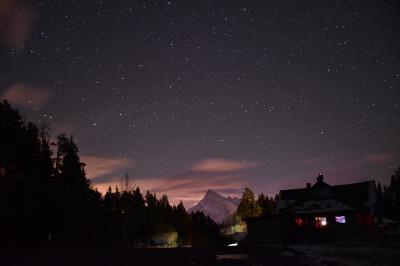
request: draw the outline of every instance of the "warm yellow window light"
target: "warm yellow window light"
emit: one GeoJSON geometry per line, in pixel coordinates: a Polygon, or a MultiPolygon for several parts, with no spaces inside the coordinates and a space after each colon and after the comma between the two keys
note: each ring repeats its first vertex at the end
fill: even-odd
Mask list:
{"type": "Polygon", "coordinates": [[[321,228],[326,227],[328,223],[327,222],[327,218],[325,217],[315,217],[315,224],[317,228],[321,228]]]}

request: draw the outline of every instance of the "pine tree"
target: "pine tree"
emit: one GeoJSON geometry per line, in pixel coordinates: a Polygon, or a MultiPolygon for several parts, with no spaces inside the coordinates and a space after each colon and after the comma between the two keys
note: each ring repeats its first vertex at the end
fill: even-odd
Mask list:
{"type": "Polygon", "coordinates": [[[176,229],[178,233],[179,243],[182,244],[186,244],[189,242],[190,228],[190,223],[189,216],[181,200],[180,202],[174,209],[174,226],[176,229]]]}
{"type": "Polygon", "coordinates": [[[0,195],[0,230],[4,230],[3,239],[7,239],[21,243],[26,240],[35,241],[47,239],[50,218],[49,193],[51,190],[51,176],[53,172],[51,158],[51,154],[47,139],[43,137],[39,137],[39,131],[36,125],[32,123],[25,123],[17,110],[12,108],[8,101],[3,101],[0,105],[0,130],[1,134],[0,145],[0,188],[2,189],[0,195]]]}
{"type": "Polygon", "coordinates": [[[89,231],[89,221],[91,212],[89,211],[89,207],[91,204],[90,199],[96,199],[95,192],[92,190],[90,182],[86,177],[84,167],[84,163],[81,162],[78,153],[78,149],[72,137],[68,138],[63,134],[58,136],[56,164],[56,190],[59,207],[57,226],[58,224],[59,237],[73,240],[82,239],[87,239],[89,231]]]}
{"type": "Polygon", "coordinates": [[[255,199],[254,194],[251,190],[250,188],[245,188],[240,202],[237,210],[237,214],[241,217],[243,218],[250,217],[256,217],[260,215],[261,214],[261,210],[255,199]]]}
{"type": "Polygon", "coordinates": [[[261,210],[261,215],[263,216],[270,215],[274,213],[274,203],[273,199],[266,196],[262,193],[263,194],[260,194],[257,200],[257,203],[261,210]]]}
{"type": "Polygon", "coordinates": [[[145,237],[145,201],[139,187],[137,187],[132,193],[132,199],[131,201],[132,211],[129,218],[130,232],[131,239],[135,242],[139,240],[143,240],[145,237]]]}
{"type": "Polygon", "coordinates": [[[396,220],[400,219],[400,166],[399,169],[398,167],[392,176],[391,175],[391,180],[390,185],[392,196],[392,204],[391,217],[396,220]]]}

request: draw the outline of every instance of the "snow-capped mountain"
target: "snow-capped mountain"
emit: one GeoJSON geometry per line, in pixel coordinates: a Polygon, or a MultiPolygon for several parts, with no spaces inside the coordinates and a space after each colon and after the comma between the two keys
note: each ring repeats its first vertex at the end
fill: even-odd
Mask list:
{"type": "Polygon", "coordinates": [[[189,212],[196,212],[200,211],[204,213],[209,216],[216,222],[221,223],[224,221],[236,211],[240,201],[240,199],[231,197],[225,197],[216,192],[212,190],[208,190],[202,200],[197,203],[196,205],[189,209],[189,212]]]}

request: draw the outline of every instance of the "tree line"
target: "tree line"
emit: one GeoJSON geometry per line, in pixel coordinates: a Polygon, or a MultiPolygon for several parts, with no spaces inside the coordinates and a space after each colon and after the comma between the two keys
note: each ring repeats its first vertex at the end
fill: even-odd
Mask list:
{"type": "Polygon", "coordinates": [[[217,244],[219,240],[219,226],[203,213],[188,213],[181,202],[176,206],[170,204],[166,194],[157,199],[156,194],[148,191],[143,195],[139,187],[134,188],[129,186],[129,178],[125,178],[125,186],[110,188],[104,196],[93,187],[85,172],[85,164],[80,160],[78,148],[72,136],[58,135],[56,143],[50,143],[49,127],[24,122],[19,112],[6,101],[0,104],[0,227],[1,240],[0,245],[8,247],[49,245],[139,245],[164,244],[201,246],[217,244]],[[170,234],[173,239],[165,239],[170,234]]]}
{"type": "Polygon", "coordinates": [[[400,219],[400,167],[395,171],[391,177],[389,185],[382,185],[379,181],[376,188],[377,193],[377,197],[376,212],[379,218],[388,218],[399,221],[400,219]]]}
{"type": "Polygon", "coordinates": [[[242,193],[242,197],[238,206],[236,213],[236,215],[242,218],[251,217],[255,217],[271,215],[275,213],[276,206],[278,197],[278,195],[275,196],[275,198],[269,197],[263,193],[258,195],[257,199],[251,189],[246,187],[242,193]]]}

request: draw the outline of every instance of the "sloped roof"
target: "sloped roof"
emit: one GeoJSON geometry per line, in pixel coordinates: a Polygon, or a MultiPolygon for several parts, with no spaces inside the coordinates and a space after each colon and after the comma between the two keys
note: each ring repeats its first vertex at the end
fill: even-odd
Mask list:
{"type": "Polygon", "coordinates": [[[371,208],[375,199],[373,195],[371,195],[371,188],[375,188],[374,181],[370,181],[348,184],[331,186],[324,182],[323,181],[323,176],[319,176],[317,181],[314,185],[307,188],[285,190],[281,190],[278,205],[278,209],[284,209],[297,204],[301,202],[332,199],[345,203],[356,208],[367,207],[371,208]]]}
{"type": "Polygon", "coordinates": [[[309,192],[307,188],[302,188],[304,189],[299,189],[281,190],[280,193],[280,199],[285,200],[307,200],[309,197],[309,192]]]}
{"type": "Polygon", "coordinates": [[[359,205],[363,204],[369,200],[370,193],[369,190],[371,183],[371,182],[375,183],[373,182],[375,181],[368,181],[364,182],[350,184],[332,186],[334,193],[335,197],[341,199],[350,201],[352,203],[359,205]]]}

